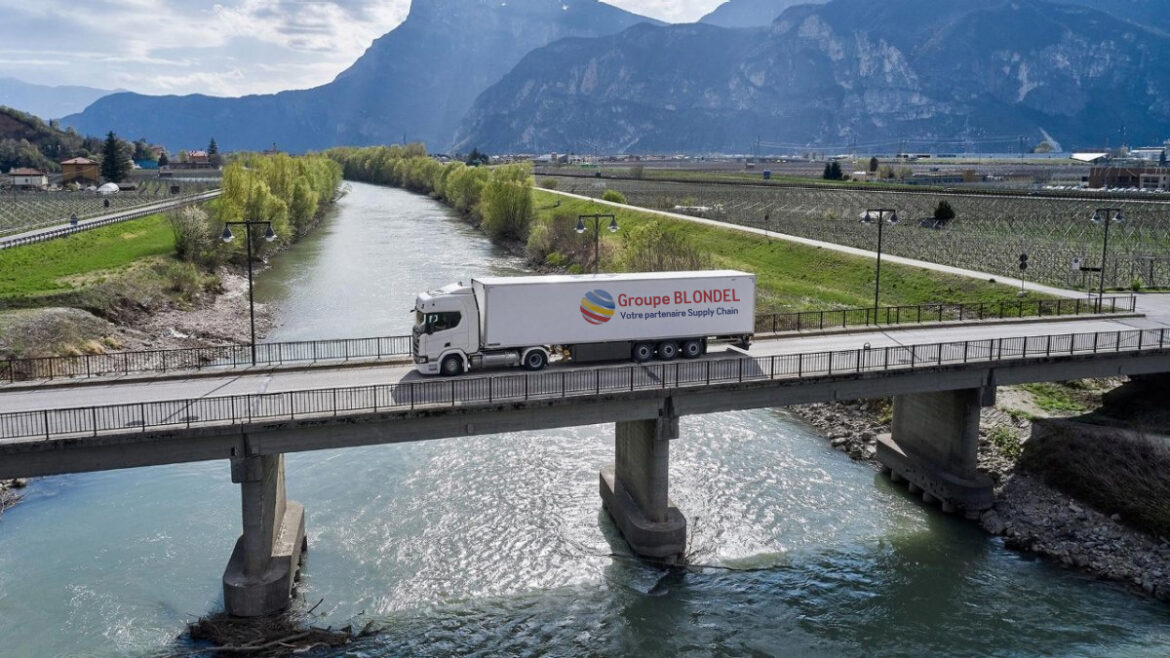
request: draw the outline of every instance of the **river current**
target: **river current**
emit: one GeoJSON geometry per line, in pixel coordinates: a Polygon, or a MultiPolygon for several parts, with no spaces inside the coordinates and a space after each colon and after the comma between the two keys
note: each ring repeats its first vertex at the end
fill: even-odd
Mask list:
{"type": "MultiPolygon", "coordinates": [[[[1170,611],[1163,605],[1006,549],[972,524],[925,507],[864,464],[854,463],[781,409],[685,417],[671,451],[670,496],[688,519],[690,568],[666,570],[634,560],[600,506],[597,470],[613,459],[613,425],[608,425],[288,455],[287,494],[305,505],[309,548],[295,606],[314,609],[317,626],[373,625],[383,632],[333,656],[503,655],[688,656],[1163,656],[1170,653],[1170,611]]],[[[201,463],[37,479],[28,488],[25,501],[0,518],[0,656],[158,656],[191,648],[178,637],[187,621],[222,608],[220,577],[240,528],[239,492],[225,463],[201,463]]],[[[416,292],[477,275],[517,273],[522,263],[501,253],[437,202],[404,192],[356,183],[319,230],[281,256],[257,278],[257,300],[273,305],[277,324],[267,340],[407,334],[416,292]]]]}

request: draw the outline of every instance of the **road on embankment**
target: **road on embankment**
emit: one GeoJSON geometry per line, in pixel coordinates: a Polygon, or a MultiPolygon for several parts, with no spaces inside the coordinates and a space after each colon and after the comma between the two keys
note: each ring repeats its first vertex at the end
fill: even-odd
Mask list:
{"type": "Polygon", "coordinates": [[[216,198],[223,192],[219,189],[148,204],[78,221],[76,225],[67,222],[60,224],[2,237],[0,237],[0,250],[7,248],[30,244],[141,217],[170,210],[186,205],[203,202],[216,198]]]}

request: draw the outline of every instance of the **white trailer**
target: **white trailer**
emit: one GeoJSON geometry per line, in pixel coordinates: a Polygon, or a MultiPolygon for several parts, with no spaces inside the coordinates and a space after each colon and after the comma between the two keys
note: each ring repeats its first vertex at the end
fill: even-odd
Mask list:
{"type": "Polygon", "coordinates": [[[649,360],[699,357],[706,351],[708,339],[731,338],[747,347],[754,331],[755,275],[734,270],[621,274],[496,277],[473,278],[470,286],[455,284],[417,296],[412,350],[417,369],[424,374],[454,375],[472,369],[496,365],[521,366],[533,371],[543,368],[554,353],[580,362],[613,359],[649,360]]]}

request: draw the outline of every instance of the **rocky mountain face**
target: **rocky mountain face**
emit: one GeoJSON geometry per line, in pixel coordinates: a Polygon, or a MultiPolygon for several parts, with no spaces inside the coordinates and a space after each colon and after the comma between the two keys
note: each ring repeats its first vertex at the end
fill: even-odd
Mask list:
{"type": "Polygon", "coordinates": [[[1170,131],[1170,37],[1159,31],[1091,8],[1038,0],[993,0],[977,3],[924,0],[833,0],[827,4],[791,6],[767,28],[729,29],[706,25],[636,26],[618,34],[592,39],[565,39],[533,52],[477,99],[460,129],[457,145],[497,151],[655,152],[684,151],[750,152],[757,139],[771,145],[882,148],[910,147],[962,151],[964,143],[1036,144],[1044,130],[1068,147],[1117,144],[1122,124],[1131,142],[1161,142],[1170,131]]]}
{"type": "Polygon", "coordinates": [[[174,149],[200,146],[213,136],[224,150],[268,148],[274,141],[281,149],[297,152],[336,146],[423,141],[433,150],[444,150],[451,142],[455,129],[478,94],[509,71],[522,57],[534,49],[564,37],[608,35],[649,19],[591,0],[414,0],[407,20],[374,42],[359,60],[330,83],[317,88],[238,98],[219,98],[197,95],[160,97],[126,93],[104,97],[79,114],[66,117],[63,122],[83,132],[105,133],[109,129],[126,136],[147,136],[174,149]]]}
{"type": "Polygon", "coordinates": [[[44,119],[56,119],[82,110],[92,102],[106,95],[113,93],[113,91],[80,86],[50,86],[35,84],[12,78],[0,78],[0,105],[16,109],[44,119]]]}
{"type": "Polygon", "coordinates": [[[792,6],[800,4],[822,4],[827,0],[728,0],[700,19],[700,23],[732,28],[753,27],[760,27],[769,25],[784,11],[792,6]]]}

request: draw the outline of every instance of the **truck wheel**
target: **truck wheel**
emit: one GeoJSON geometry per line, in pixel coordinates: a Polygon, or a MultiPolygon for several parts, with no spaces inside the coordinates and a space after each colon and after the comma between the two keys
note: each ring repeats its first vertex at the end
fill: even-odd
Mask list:
{"type": "Polygon", "coordinates": [[[654,351],[653,345],[649,343],[636,343],[632,350],[632,357],[633,361],[640,363],[648,361],[653,357],[654,351]]]}
{"type": "Polygon", "coordinates": [[[547,363],[547,358],[544,352],[540,349],[533,349],[524,356],[523,366],[526,370],[533,371],[538,371],[543,369],[547,363]]]}
{"type": "Polygon", "coordinates": [[[665,341],[658,344],[657,350],[660,361],[670,361],[675,359],[679,353],[679,347],[677,342],[671,341],[665,341]]]}
{"type": "Polygon", "coordinates": [[[453,376],[461,374],[463,371],[463,367],[462,360],[457,355],[451,355],[444,358],[441,363],[440,372],[443,376],[453,376]]]}
{"type": "Polygon", "coordinates": [[[683,342],[681,346],[681,352],[683,357],[689,359],[693,359],[702,355],[704,351],[702,341],[699,339],[690,339],[683,342]]]}

